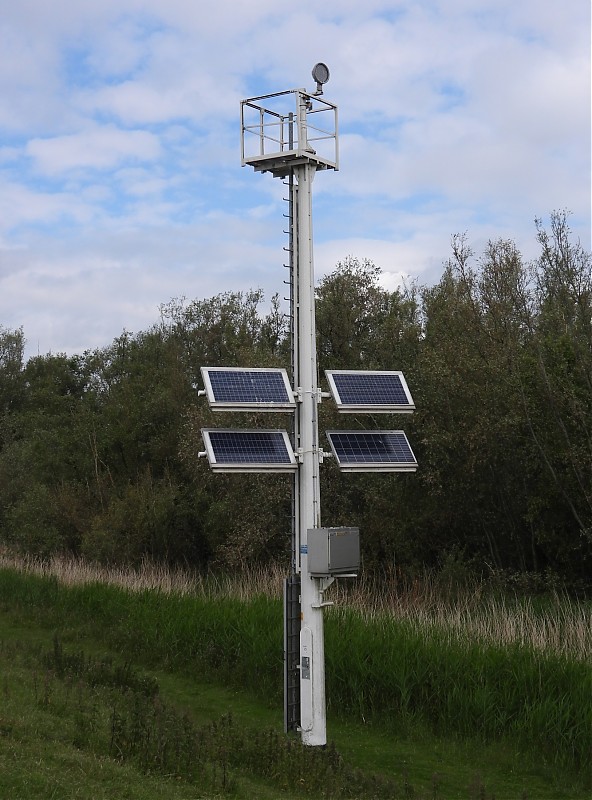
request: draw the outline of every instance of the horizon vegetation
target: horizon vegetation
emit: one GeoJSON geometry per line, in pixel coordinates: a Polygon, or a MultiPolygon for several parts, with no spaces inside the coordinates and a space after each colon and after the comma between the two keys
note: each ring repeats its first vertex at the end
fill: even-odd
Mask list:
{"type": "MultiPolygon", "coordinates": [[[[469,571],[478,581],[489,576],[529,593],[566,590],[581,595],[591,591],[592,552],[592,259],[579,242],[572,241],[566,212],[554,212],[549,230],[536,220],[540,257],[527,265],[511,240],[492,241],[477,258],[464,236],[456,236],[440,282],[432,287],[409,286],[390,292],[380,286],[380,269],[367,260],[348,258],[315,287],[319,369],[400,369],[405,373],[418,411],[403,421],[420,465],[415,475],[341,475],[332,463],[323,466],[321,485],[324,524],[359,526],[365,571],[411,581],[425,571],[469,571]]],[[[143,559],[205,571],[289,562],[291,519],[289,479],[276,475],[213,475],[197,456],[202,447],[200,428],[218,425],[257,427],[270,423],[264,413],[213,414],[196,394],[201,366],[289,366],[291,331],[276,296],[268,313],[261,313],[262,293],[256,290],[191,301],[176,299],[162,306],[160,321],[146,332],[125,332],[106,348],[74,356],[46,354],[23,361],[24,332],[0,329],[0,542],[22,553],[43,557],[66,553],[107,564],[140,564],[143,559]]],[[[345,421],[328,402],[320,406],[320,430],[362,423],[354,417],[345,421]]],[[[365,417],[363,424],[371,427],[379,422],[365,417]]]]}

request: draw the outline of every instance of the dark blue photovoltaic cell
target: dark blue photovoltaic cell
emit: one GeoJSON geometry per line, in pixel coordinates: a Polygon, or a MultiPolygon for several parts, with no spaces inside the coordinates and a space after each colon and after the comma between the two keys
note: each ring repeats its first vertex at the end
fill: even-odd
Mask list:
{"type": "Polygon", "coordinates": [[[403,432],[353,432],[349,431],[339,432],[334,432],[327,433],[340,464],[362,464],[366,463],[385,464],[405,464],[414,465],[416,461],[406,437],[403,432]]]}
{"type": "Polygon", "coordinates": [[[216,463],[243,463],[290,464],[291,460],[282,431],[222,431],[210,430],[209,436],[216,463]]]}
{"type": "Polygon", "coordinates": [[[332,372],[332,377],[339,396],[340,403],[346,405],[410,405],[410,400],[398,374],[380,373],[368,373],[356,372],[348,373],[332,372]]]}
{"type": "Polygon", "coordinates": [[[291,398],[288,396],[282,373],[278,371],[236,370],[207,370],[214,397],[215,402],[266,403],[271,402],[284,403],[291,402],[291,398]]]}

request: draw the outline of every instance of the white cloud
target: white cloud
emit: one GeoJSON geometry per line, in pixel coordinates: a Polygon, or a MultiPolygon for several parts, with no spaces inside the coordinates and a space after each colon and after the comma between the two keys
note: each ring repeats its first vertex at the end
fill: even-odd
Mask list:
{"type": "Polygon", "coordinates": [[[349,254],[374,260],[385,272],[384,283],[392,288],[405,274],[423,281],[437,281],[453,233],[466,230],[477,251],[490,238],[511,237],[531,256],[534,239],[533,218],[565,206],[573,211],[574,232],[590,245],[590,9],[578,0],[566,0],[560,10],[549,0],[396,0],[330,0],[321,7],[309,0],[289,9],[269,0],[241,4],[223,0],[207,7],[184,0],[78,0],[22,0],[4,4],[0,32],[0,324],[24,328],[34,347],[75,350],[106,343],[124,328],[138,330],[154,322],[159,304],[176,295],[206,297],[224,290],[262,286],[268,295],[282,288],[284,188],[280,181],[240,169],[239,99],[280,89],[312,85],[311,66],[321,59],[332,69],[325,96],[340,107],[341,171],[320,175],[314,183],[316,266],[320,276],[349,254]]]}
{"type": "Polygon", "coordinates": [[[161,194],[172,188],[181,184],[181,177],[177,175],[171,178],[168,178],[146,168],[134,167],[127,167],[116,172],[114,176],[121,187],[121,191],[129,195],[134,195],[139,197],[150,196],[161,194]]]}
{"type": "Polygon", "coordinates": [[[29,224],[36,225],[54,223],[62,218],[67,217],[84,226],[89,223],[93,216],[93,210],[90,204],[81,200],[78,195],[65,191],[51,193],[34,190],[15,182],[0,180],[0,231],[4,231],[4,235],[8,236],[13,228],[23,230],[29,224]]]}
{"type": "Polygon", "coordinates": [[[156,159],[160,153],[160,144],[158,138],[150,132],[141,130],[124,130],[111,126],[94,127],[79,133],[43,139],[32,139],[27,143],[26,152],[35,162],[36,169],[48,175],[52,175],[76,168],[105,169],[115,167],[123,160],[148,161],[156,159]]]}

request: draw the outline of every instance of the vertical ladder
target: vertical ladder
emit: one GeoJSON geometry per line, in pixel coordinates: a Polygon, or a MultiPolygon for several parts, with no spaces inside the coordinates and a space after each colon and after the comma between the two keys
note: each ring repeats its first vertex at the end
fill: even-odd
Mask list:
{"type": "Polygon", "coordinates": [[[300,593],[300,575],[293,574],[285,579],[284,586],[284,732],[297,731],[300,727],[300,671],[299,667],[300,655],[300,638],[301,616],[300,593]]]}
{"type": "MultiPolygon", "coordinates": [[[[295,301],[293,288],[294,284],[294,181],[293,170],[290,170],[287,184],[284,180],[284,184],[288,189],[288,197],[283,198],[288,204],[288,213],[283,215],[288,221],[288,229],[283,232],[288,235],[288,246],[283,248],[288,254],[288,263],[283,265],[289,272],[289,279],[283,283],[289,286],[289,296],[283,299],[289,302],[290,346],[291,357],[290,374],[291,386],[295,388],[296,367],[295,362],[295,312],[294,305],[295,301]]],[[[298,572],[298,565],[294,557],[296,534],[296,498],[297,492],[295,482],[293,482],[291,496],[291,527],[290,531],[292,560],[291,573],[298,572]]],[[[294,450],[298,446],[296,440],[295,421],[293,417],[290,433],[291,443],[294,450]]],[[[293,135],[293,123],[290,119],[290,143],[292,143],[293,135]]]]}

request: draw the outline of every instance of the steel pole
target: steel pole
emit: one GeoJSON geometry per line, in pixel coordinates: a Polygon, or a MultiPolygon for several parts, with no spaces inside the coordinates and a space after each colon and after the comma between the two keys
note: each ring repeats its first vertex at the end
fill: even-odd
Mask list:
{"type": "Polygon", "coordinates": [[[296,189],[296,252],[294,277],[297,344],[296,348],[297,382],[300,398],[297,409],[295,430],[298,438],[296,443],[300,459],[296,482],[298,512],[296,516],[297,528],[296,545],[300,562],[301,580],[300,684],[301,692],[301,736],[304,744],[315,746],[326,745],[326,716],[324,642],[322,601],[319,580],[310,576],[308,570],[307,529],[320,527],[320,497],[318,423],[319,394],[317,375],[312,219],[312,185],[316,167],[309,162],[295,167],[296,189]]]}

